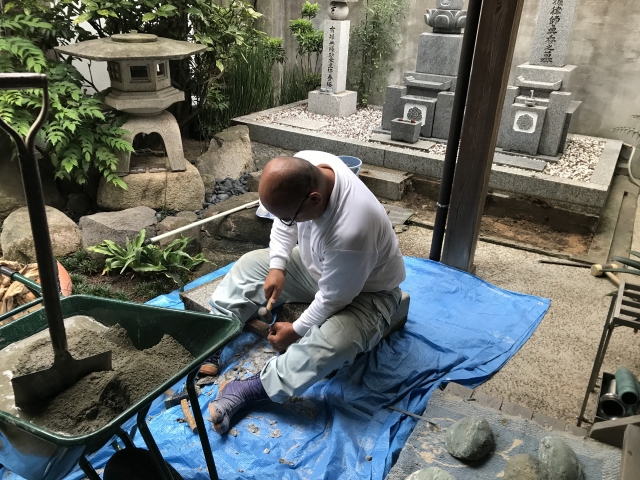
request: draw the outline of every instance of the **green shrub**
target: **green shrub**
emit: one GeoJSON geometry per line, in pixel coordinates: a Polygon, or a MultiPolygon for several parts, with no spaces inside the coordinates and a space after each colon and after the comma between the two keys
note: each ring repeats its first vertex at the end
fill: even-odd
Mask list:
{"type": "Polygon", "coordinates": [[[70,277],[72,281],[72,295],[86,295],[107,298],[125,301],[132,301],[131,296],[121,289],[117,289],[109,285],[93,285],[86,282],[86,278],[82,275],[71,273],[70,277]]]}
{"type": "Polygon", "coordinates": [[[58,259],[58,260],[69,273],[75,273],[85,275],[90,275],[98,273],[102,270],[101,262],[91,257],[87,251],[83,249],[72,254],[58,259]]]}
{"type": "Polygon", "coordinates": [[[184,251],[191,239],[185,238],[176,239],[163,249],[153,244],[144,245],[146,230],[142,229],[132,243],[127,237],[125,249],[109,239],[96,246],[89,247],[90,251],[102,254],[107,257],[103,274],[115,270],[122,274],[129,270],[143,274],[163,274],[175,281],[182,289],[191,270],[208,260],[201,254],[192,257],[184,251]]]}

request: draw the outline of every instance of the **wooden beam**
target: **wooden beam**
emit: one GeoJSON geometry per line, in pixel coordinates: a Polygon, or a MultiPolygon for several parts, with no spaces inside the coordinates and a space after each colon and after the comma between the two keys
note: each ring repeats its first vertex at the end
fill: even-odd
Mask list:
{"type": "Polygon", "coordinates": [[[488,184],[514,48],[524,0],[483,0],[473,61],[459,151],[453,186],[442,259],[443,263],[465,271],[471,271],[487,192],[488,184]]]}

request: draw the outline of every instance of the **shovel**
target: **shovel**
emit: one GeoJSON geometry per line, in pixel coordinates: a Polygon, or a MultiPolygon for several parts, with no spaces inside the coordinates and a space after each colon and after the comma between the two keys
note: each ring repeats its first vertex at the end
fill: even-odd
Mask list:
{"type": "Polygon", "coordinates": [[[54,353],[54,364],[48,369],[12,378],[16,406],[23,409],[35,407],[60,393],[91,372],[112,370],[111,351],[78,360],[74,359],[69,352],[62,313],[56,264],[53,254],[37,160],[34,151],[36,135],[46,120],[49,100],[46,76],[41,74],[10,74],[0,74],[0,90],[11,89],[43,89],[43,99],[40,114],[30,129],[24,141],[19,134],[0,118],[0,127],[12,137],[17,147],[22,178],[32,231],[41,284],[43,301],[54,353]]]}

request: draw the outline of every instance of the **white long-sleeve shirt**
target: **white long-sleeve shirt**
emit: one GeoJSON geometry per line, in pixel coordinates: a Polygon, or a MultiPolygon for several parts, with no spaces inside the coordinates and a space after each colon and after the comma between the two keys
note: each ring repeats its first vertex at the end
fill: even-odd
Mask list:
{"type": "Polygon", "coordinates": [[[313,279],[318,282],[319,289],[312,303],[293,324],[294,331],[302,336],[314,325],[320,325],[332,315],[351,303],[360,292],[374,292],[395,289],[405,278],[404,263],[393,228],[384,208],[369,190],[338,157],[324,152],[312,151],[303,151],[294,155],[315,165],[325,164],[330,166],[335,174],[335,183],[328,205],[322,216],[315,220],[298,223],[288,227],[278,220],[274,221],[271,233],[270,268],[285,269],[292,250],[298,242],[302,261],[313,279]]]}

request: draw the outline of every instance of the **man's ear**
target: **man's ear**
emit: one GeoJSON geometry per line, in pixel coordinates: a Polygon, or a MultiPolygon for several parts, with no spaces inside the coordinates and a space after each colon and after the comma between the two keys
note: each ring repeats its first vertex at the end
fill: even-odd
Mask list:
{"type": "Polygon", "coordinates": [[[309,196],[309,201],[312,205],[316,206],[321,204],[322,202],[322,195],[318,192],[312,192],[309,196]]]}

